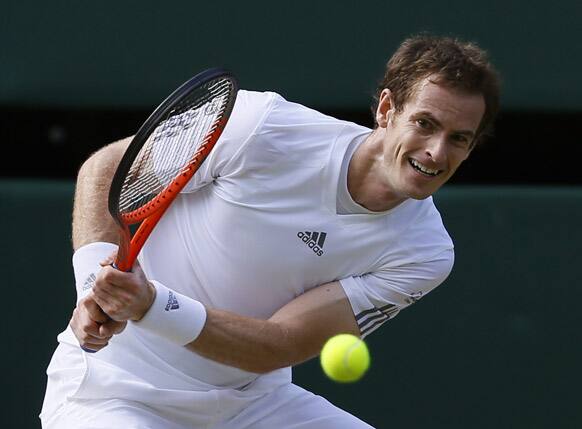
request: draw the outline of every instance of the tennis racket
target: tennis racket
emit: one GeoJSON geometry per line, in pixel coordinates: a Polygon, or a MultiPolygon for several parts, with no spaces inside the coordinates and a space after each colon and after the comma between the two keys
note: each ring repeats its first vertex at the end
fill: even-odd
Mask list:
{"type": "Polygon", "coordinates": [[[120,235],[119,248],[114,265],[120,271],[130,271],[141,249],[161,217],[211,152],[225,127],[234,105],[238,89],[237,81],[229,72],[219,69],[209,69],[188,80],[161,103],[136,133],[123,156],[111,184],[108,201],[109,211],[119,226],[120,235]]]}

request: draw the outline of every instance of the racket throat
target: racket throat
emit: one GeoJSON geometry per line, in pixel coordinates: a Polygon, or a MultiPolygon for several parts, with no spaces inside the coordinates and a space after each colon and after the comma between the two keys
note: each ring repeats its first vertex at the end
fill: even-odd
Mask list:
{"type": "Polygon", "coordinates": [[[131,239],[131,233],[130,229],[128,225],[122,225],[120,229],[119,238],[119,246],[116,258],[113,266],[121,271],[130,271],[132,266],[135,259],[130,261],[129,258],[131,239]]]}
{"type": "MultiPolygon", "coordinates": [[[[115,264],[120,271],[130,271],[142,248],[152,231],[168,207],[162,207],[162,208],[144,220],[137,228],[132,237],[132,232],[129,225],[124,225],[123,231],[120,236],[120,253],[123,246],[123,251],[124,257],[121,257],[119,252],[115,264]]],[[[131,229],[136,228],[132,224],[131,229]]]]}

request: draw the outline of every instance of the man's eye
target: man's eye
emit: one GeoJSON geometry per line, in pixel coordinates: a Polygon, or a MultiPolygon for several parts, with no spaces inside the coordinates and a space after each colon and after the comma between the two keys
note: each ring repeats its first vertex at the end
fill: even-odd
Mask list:
{"type": "Polygon", "coordinates": [[[416,121],[419,127],[425,129],[429,129],[431,125],[430,122],[424,119],[417,119],[416,121]]]}
{"type": "Polygon", "coordinates": [[[454,142],[460,145],[467,145],[469,144],[469,140],[466,136],[462,135],[453,135],[452,138],[454,142]]]}

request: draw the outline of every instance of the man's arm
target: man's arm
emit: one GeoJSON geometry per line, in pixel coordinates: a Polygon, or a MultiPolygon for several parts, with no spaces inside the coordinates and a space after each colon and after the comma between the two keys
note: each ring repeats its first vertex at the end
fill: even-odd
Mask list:
{"type": "Polygon", "coordinates": [[[91,156],[81,167],[78,174],[75,192],[75,197],[73,213],[72,238],[74,251],[85,245],[94,242],[108,242],[118,244],[118,230],[115,222],[108,211],[108,193],[114,174],[125,151],[132,138],[126,138],[102,148],[91,156]]]}
{"type": "MultiPolygon", "coordinates": [[[[108,212],[108,203],[107,198],[111,182],[117,167],[132,138],[126,139],[113,143],[101,149],[91,156],[80,168],[76,186],[73,213],[72,236],[73,250],[77,250],[87,244],[97,242],[117,243],[118,235],[116,224],[108,212]]],[[[106,346],[110,338],[124,330],[126,322],[113,321],[101,310],[90,295],[80,299],[71,317],[70,325],[81,345],[88,349],[97,351],[106,346]]],[[[85,279],[77,279],[79,283],[85,279]]]]}
{"type": "Polygon", "coordinates": [[[350,304],[339,282],[332,282],[315,288],[298,297],[280,309],[268,321],[244,317],[224,311],[209,309],[205,326],[198,338],[186,347],[207,358],[248,371],[260,373],[268,372],[283,367],[298,364],[318,355],[327,338],[339,333],[350,333],[359,336],[359,330],[351,309],[350,304]]]}
{"type": "MultiPolygon", "coordinates": [[[[314,288],[291,301],[280,309],[267,320],[252,318],[217,309],[207,308],[206,321],[202,330],[195,340],[185,346],[191,350],[212,360],[251,372],[264,373],[280,368],[300,363],[318,355],[325,341],[330,337],[339,333],[350,333],[359,336],[360,332],[349,302],[339,282],[332,282],[314,288]]],[[[127,320],[140,321],[148,311],[152,302],[147,292],[151,285],[137,263],[132,272],[127,273],[116,270],[109,266],[105,266],[98,276],[93,289],[93,298],[113,319],[122,321],[127,320]]]]}

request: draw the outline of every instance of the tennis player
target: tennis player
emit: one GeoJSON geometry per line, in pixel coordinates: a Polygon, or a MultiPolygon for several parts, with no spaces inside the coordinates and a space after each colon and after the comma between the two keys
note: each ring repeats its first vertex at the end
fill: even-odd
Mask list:
{"type": "Polygon", "coordinates": [[[124,273],[107,265],[116,249],[117,230],[106,209],[109,183],[129,140],[114,143],[96,153],[80,168],[73,218],[74,269],[79,297],[68,328],[58,336],[59,345],[47,370],[48,384],[41,417],[44,428],[134,428],[173,429],[196,428],[247,429],[299,428],[304,429],[371,428],[366,423],[292,383],[290,367],[317,355],[326,339],[341,332],[367,336],[444,281],[453,267],[453,246],[431,197],[452,175],[491,128],[498,106],[498,79],[484,52],[475,45],[449,38],[419,36],[405,40],[388,63],[373,108],[376,124],[374,130],[333,118],[268,92],[240,91],[229,123],[217,146],[153,232],[132,272],[124,273]]]}

